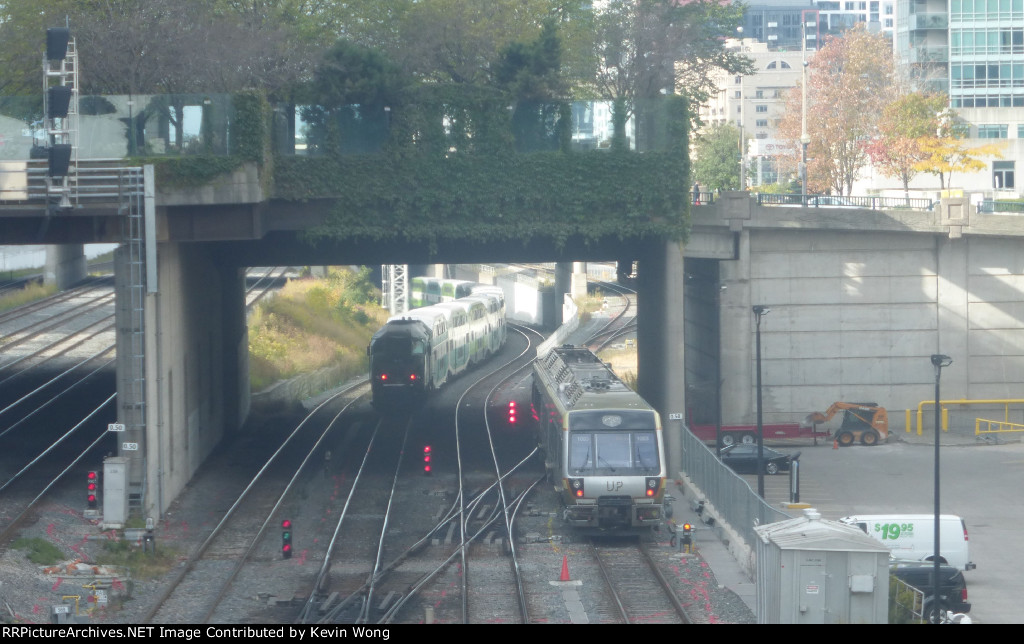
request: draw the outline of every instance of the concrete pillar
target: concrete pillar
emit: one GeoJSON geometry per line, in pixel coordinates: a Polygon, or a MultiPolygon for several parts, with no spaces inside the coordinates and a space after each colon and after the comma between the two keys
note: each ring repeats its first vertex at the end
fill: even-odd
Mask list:
{"type": "Polygon", "coordinates": [[[682,244],[671,242],[655,242],[642,256],[638,268],[638,392],[660,412],[665,433],[667,458],[670,473],[674,476],[682,467],[681,434],[685,411],[684,324],[684,287],[685,281],[682,244]]]}
{"type": "Polygon", "coordinates": [[[246,268],[223,268],[223,279],[224,297],[222,302],[223,328],[223,380],[225,384],[224,413],[224,427],[226,432],[234,431],[240,428],[248,417],[251,406],[251,396],[246,298],[246,268]]]}
{"type": "MultiPolygon", "coordinates": [[[[207,247],[197,244],[163,243],[158,248],[159,291],[145,297],[145,435],[141,445],[145,456],[144,478],[130,483],[143,483],[145,491],[143,516],[159,518],[224,436],[225,430],[240,426],[248,412],[248,351],[244,307],[244,271],[216,264],[207,247]]],[[[131,374],[122,374],[121,354],[129,339],[119,332],[118,341],[119,371],[119,400],[131,374]]],[[[124,291],[119,287],[119,301],[124,291]]]]}
{"type": "Polygon", "coordinates": [[[752,302],[753,297],[751,292],[750,231],[745,229],[739,236],[737,256],[735,260],[720,262],[720,284],[725,287],[720,293],[721,374],[723,395],[722,412],[723,424],[747,424],[756,422],[754,383],[754,325],[752,309],[753,303],[764,304],[760,301],[752,302]]]}
{"type": "MultiPolygon", "coordinates": [[[[560,262],[555,265],[555,277],[554,300],[557,304],[563,301],[563,296],[568,293],[572,295],[572,270],[573,264],[569,263],[560,262]]],[[[559,326],[563,323],[561,307],[555,305],[555,318],[553,323],[555,327],[559,326]]],[[[547,314],[544,318],[547,319],[547,314]]]]}
{"type": "Polygon", "coordinates": [[[84,246],[80,244],[67,244],[63,245],[46,245],[46,259],[44,271],[44,283],[54,283],[61,290],[71,287],[85,279],[87,275],[84,246]]]}
{"type": "Polygon", "coordinates": [[[571,293],[573,298],[578,302],[587,296],[587,266],[585,262],[574,262],[573,265],[571,280],[571,293]]]}
{"type": "MultiPolygon", "coordinates": [[[[953,360],[952,366],[942,369],[940,393],[943,399],[962,399],[971,398],[969,372],[970,350],[968,340],[969,328],[968,251],[969,239],[936,237],[937,298],[936,306],[938,331],[936,335],[935,353],[949,355],[953,360]]],[[[934,368],[927,359],[923,368],[934,377],[934,368]]]]}

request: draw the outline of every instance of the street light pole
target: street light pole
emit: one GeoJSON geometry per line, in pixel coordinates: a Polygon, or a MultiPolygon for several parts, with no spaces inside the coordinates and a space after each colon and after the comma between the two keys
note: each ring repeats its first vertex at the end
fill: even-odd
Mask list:
{"type": "MultiPolygon", "coordinates": [[[[739,190],[744,191],[747,189],[746,180],[746,169],[745,165],[746,157],[746,148],[743,130],[744,110],[744,100],[745,102],[743,76],[740,76],[739,107],[739,115],[738,124],[740,136],[739,145],[740,183],[739,190]]],[[[740,41],[740,50],[743,51],[743,27],[740,26],[736,28],[740,41]]]]}
{"type": "MultiPolygon", "coordinates": [[[[935,369],[935,414],[934,465],[934,549],[933,556],[934,570],[933,579],[934,583],[932,601],[930,611],[935,617],[935,623],[941,623],[938,618],[940,591],[940,438],[940,383],[941,369],[952,364],[952,358],[942,354],[933,354],[930,359],[935,369]]],[[[928,618],[927,612],[924,617],[928,618]]]]}
{"type": "Polygon", "coordinates": [[[807,206],[807,151],[810,140],[807,130],[807,79],[808,63],[806,59],[806,27],[807,21],[806,12],[802,12],[802,41],[801,45],[802,63],[802,93],[801,136],[800,140],[802,149],[800,169],[802,195],[801,200],[803,208],[807,206]]]}
{"type": "Polygon", "coordinates": [[[769,308],[762,305],[754,305],[752,309],[755,317],[756,331],[756,408],[758,453],[757,464],[758,486],[758,496],[764,499],[763,437],[762,385],[761,378],[761,350],[760,329],[761,317],[770,312],[769,308]]]}
{"type": "Polygon", "coordinates": [[[716,290],[715,304],[716,326],[717,330],[716,335],[716,349],[714,362],[715,380],[715,408],[716,430],[716,456],[721,459],[722,439],[721,396],[721,390],[723,382],[721,378],[721,293],[726,287],[723,285],[719,285],[716,290]]]}

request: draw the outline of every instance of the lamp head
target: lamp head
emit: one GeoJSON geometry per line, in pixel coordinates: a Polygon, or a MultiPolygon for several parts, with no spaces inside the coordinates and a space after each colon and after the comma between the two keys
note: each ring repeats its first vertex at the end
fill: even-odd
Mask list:
{"type": "Polygon", "coordinates": [[[754,314],[759,317],[770,312],[772,310],[768,307],[763,305],[756,305],[752,307],[752,309],[754,314]]]}
{"type": "Polygon", "coordinates": [[[943,354],[932,354],[930,358],[932,364],[936,367],[947,367],[951,365],[953,361],[951,357],[943,354]]]}

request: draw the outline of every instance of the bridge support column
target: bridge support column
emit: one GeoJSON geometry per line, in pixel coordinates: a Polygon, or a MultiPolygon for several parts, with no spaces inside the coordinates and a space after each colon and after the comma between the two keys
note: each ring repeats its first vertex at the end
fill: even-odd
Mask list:
{"type": "Polygon", "coordinates": [[[660,412],[665,433],[668,468],[671,477],[681,470],[682,463],[681,433],[685,411],[684,326],[684,288],[685,280],[682,244],[674,242],[652,243],[638,263],[638,392],[660,412]]]}
{"type": "Polygon", "coordinates": [[[571,280],[571,293],[574,300],[579,301],[587,296],[587,266],[586,262],[574,262],[573,265],[571,280]]]}
{"type": "MultiPolygon", "coordinates": [[[[572,294],[572,268],[573,264],[569,263],[560,262],[555,264],[555,302],[562,302],[565,294],[572,294]]],[[[560,326],[563,322],[561,307],[555,307],[555,314],[554,327],[560,326]]],[[[546,314],[544,319],[547,320],[546,314]]]]}
{"type": "MultiPolygon", "coordinates": [[[[129,488],[142,491],[141,516],[159,518],[226,434],[241,425],[249,411],[248,345],[245,311],[244,269],[216,265],[209,249],[199,244],[161,243],[157,253],[159,291],[145,295],[145,356],[141,375],[137,362],[121,357],[132,355],[132,336],[118,325],[118,414],[123,417],[144,406],[145,419],[143,436],[132,440],[138,444],[138,451],[125,451],[123,444],[119,446],[120,455],[135,458],[129,469],[129,488]],[[135,394],[142,379],[145,392],[143,401],[135,394]]],[[[125,278],[118,280],[118,309],[132,305],[125,278]]],[[[126,271],[126,253],[117,253],[117,272],[126,271]]]]}
{"type": "Polygon", "coordinates": [[[58,289],[62,290],[70,287],[84,280],[87,275],[86,258],[84,252],[84,246],[80,244],[67,244],[63,245],[46,245],[46,257],[44,273],[44,283],[55,283],[58,289]]]}

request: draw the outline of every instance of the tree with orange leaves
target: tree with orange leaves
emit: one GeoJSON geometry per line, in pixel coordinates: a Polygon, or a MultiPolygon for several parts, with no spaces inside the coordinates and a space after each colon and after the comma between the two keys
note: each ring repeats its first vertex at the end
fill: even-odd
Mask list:
{"type": "Polygon", "coordinates": [[[900,97],[883,107],[881,119],[878,125],[878,135],[866,145],[866,150],[872,162],[882,175],[901,179],[906,196],[909,197],[909,183],[922,169],[918,166],[930,156],[922,144],[925,137],[933,136],[939,127],[938,114],[948,105],[948,100],[944,95],[913,92],[900,97]]]}
{"type": "MultiPolygon", "coordinates": [[[[861,23],[840,36],[831,38],[808,60],[807,131],[810,141],[808,149],[808,191],[849,194],[859,172],[869,161],[866,144],[875,137],[883,106],[889,103],[894,92],[891,44],[884,35],[868,33],[861,23]]],[[[801,123],[801,91],[799,87],[788,93],[786,113],[779,126],[780,136],[795,141],[793,149],[800,151],[801,123]]]]}

